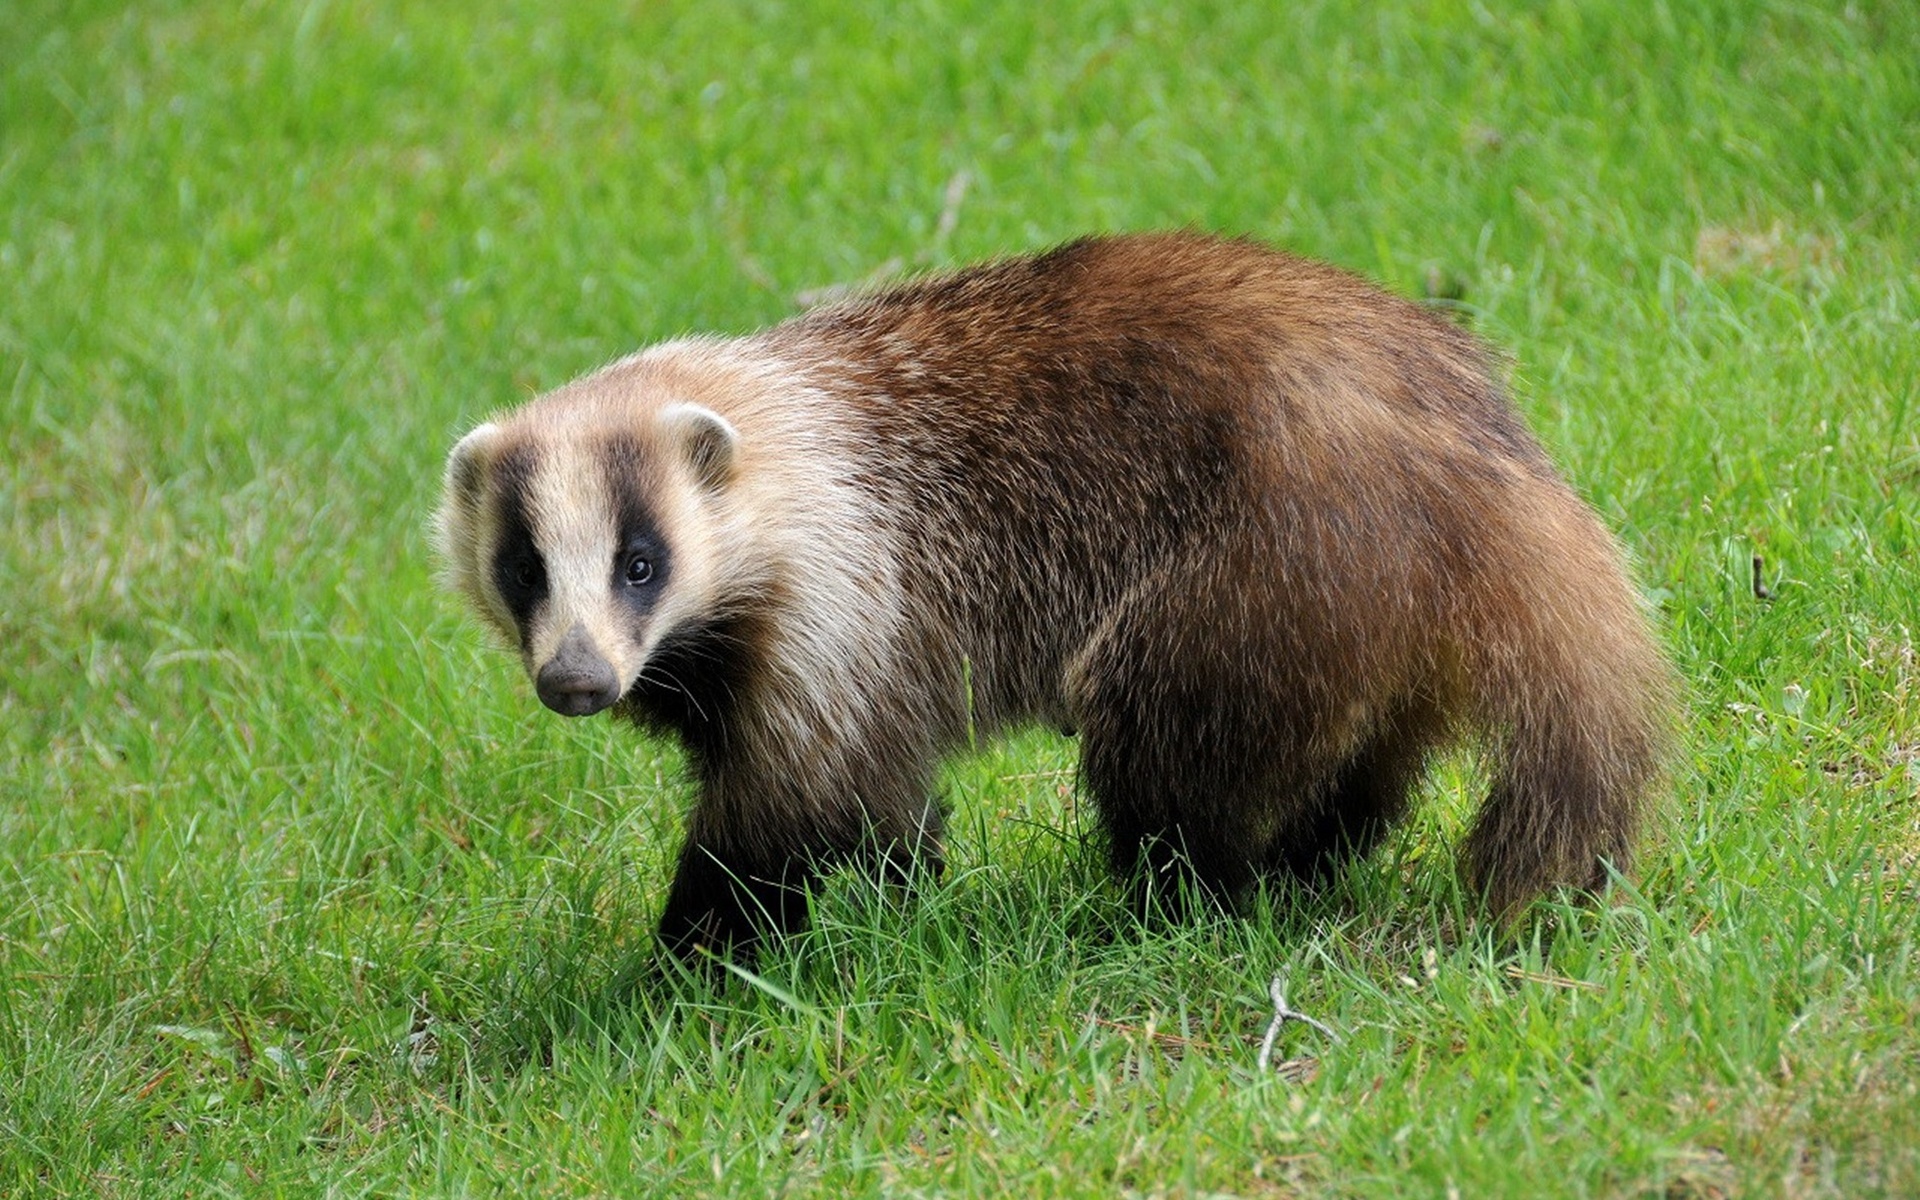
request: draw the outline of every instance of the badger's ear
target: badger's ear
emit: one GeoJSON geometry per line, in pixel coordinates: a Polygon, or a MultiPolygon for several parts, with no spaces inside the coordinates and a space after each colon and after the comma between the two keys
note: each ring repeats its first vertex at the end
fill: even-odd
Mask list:
{"type": "Polygon", "coordinates": [[[453,448],[448,457],[444,478],[444,489],[448,500],[468,502],[478,490],[484,477],[485,468],[492,457],[491,452],[500,431],[498,426],[492,423],[484,423],[465,435],[453,448]]]}
{"type": "Polygon", "coordinates": [[[698,481],[707,488],[718,489],[731,480],[736,465],[739,436],[735,428],[720,415],[702,406],[690,403],[678,403],[663,409],[661,419],[663,428],[684,456],[698,481]]]}

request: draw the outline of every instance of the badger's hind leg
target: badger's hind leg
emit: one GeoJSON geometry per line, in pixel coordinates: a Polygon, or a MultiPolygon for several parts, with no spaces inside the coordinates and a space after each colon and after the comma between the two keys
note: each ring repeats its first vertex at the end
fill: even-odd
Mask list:
{"type": "Polygon", "coordinates": [[[1268,865],[1274,872],[1315,887],[1328,883],[1344,864],[1368,856],[1405,813],[1412,792],[1424,774],[1431,752],[1445,735],[1445,718],[1430,699],[1415,697],[1401,701],[1365,735],[1356,751],[1337,767],[1315,804],[1302,810],[1292,823],[1282,829],[1272,844],[1268,865]]]}
{"type": "Polygon", "coordinates": [[[1140,900],[1180,907],[1186,893],[1230,902],[1268,867],[1276,838],[1309,816],[1311,802],[1331,778],[1336,762],[1321,751],[1320,723],[1312,700],[1295,684],[1287,656],[1252,607],[1240,615],[1197,603],[1188,593],[1144,592],[1129,597],[1068,671],[1067,690],[1071,713],[1081,733],[1083,782],[1101,815],[1115,871],[1135,886],[1140,900]]]}

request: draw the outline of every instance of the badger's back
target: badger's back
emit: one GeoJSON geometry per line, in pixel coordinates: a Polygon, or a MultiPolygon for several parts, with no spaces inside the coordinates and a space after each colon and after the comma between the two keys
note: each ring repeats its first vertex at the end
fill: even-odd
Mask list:
{"type": "Polygon", "coordinates": [[[1244,557],[1267,618],[1297,628],[1288,641],[1332,671],[1376,679],[1403,675],[1503,622],[1502,578],[1546,549],[1540,509],[1565,510],[1605,557],[1612,551],[1506,400],[1483,346],[1453,323],[1335,269],[1246,243],[1186,234],[1079,241],[1046,254],[974,268],[808,314],[764,336],[770,352],[801,363],[841,404],[858,446],[858,483],[899,538],[904,581],[923,614],[916,624],[952,630],[935,644],[966,656],[975,706],[1008,720],[1055,708],[1069,664],[1128,591],[1144,582],[1203,591],[1199,565],[1226,552],[1244,557]]]}

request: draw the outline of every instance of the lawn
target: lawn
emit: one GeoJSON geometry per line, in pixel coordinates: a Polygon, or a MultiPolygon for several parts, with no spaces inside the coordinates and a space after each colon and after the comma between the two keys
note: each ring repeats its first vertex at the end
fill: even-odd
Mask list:
{"type": "Polygon", "coordinates": [[[9,0],[0,33],[0,1195],[1912,1196],[1920,1193],[1920,604],[1920,7],[1907,3],[1562,1],[1509,12],[1452,0],[1256,5],[713,3],[575,4],[9,0]],[[697,328],[743,332],[793,313],[820,290],[1047,245],[1087,231],[1189,226],[1258,236],[1446,305],[1510,355],[1515,398],[1569,476],[1623,538],[1686,688],[1681,749],[1638,867],[1598,903],[1548,898],[1504,931],[1463,897],[1452,851],[1485,780],[1468,755],[1438,763],[1415,821],[1322,897],[1267,893],[1239,916],[1142,926],[1102,867],[1066,740],[1036,732],[955,760],[941,778],[954,833],[946,881],[911,897],[843,876],[818,895],[814,928],[721,982],[659,973],[650,941],[688,796],[676,750],[603,720],[562,722],[435,582],[425,531],[446,447],[476,419],[646,342],[697,328]],[[1261,1070],[1273,978],[1332,1034],[1289,1022],[1261,1070]]]}

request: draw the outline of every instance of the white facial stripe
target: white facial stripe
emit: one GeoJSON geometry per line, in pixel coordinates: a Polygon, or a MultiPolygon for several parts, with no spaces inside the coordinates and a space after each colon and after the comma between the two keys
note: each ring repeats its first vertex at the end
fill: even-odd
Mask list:
{"type": "Polygon", "coordinates": [[[637,671],[626,637],[615,617],[610,583],[617,538],[612,504],[599,463],[583,462],[573,446],[558,446],[543,456],[528,489],[528,519],[546,568],[548,595],[528,639],[529,668],[535,670],[551,658],[574,625],[583,626],[595,646],[625,678],[630,667],[637,671]]]}

